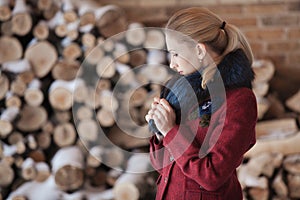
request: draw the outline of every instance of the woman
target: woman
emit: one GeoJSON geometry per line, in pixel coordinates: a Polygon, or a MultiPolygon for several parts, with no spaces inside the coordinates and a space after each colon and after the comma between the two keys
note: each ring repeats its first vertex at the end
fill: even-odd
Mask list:
{"type": "Polygon", "coordinates": [[[225,22],[216,15],[205,8],[189,8],[176,12],[167,23],[166,44],[171,56],[170,67],[179,73],[179,77],[173,78],[167,83],[166,87],[162,92],[160,98],[155,98],[148,113],[145,117],[150,124],[152,131],[156,133],[150,140],[150,156],[153,167],[159,172],[156,200],[201,200],[211,199],[216,200],[220,199],[237,200],[242,199],[242,190],[236,174],[236,169],[242,162],[244,153],[250,149],[255,143],[255,128],[257,117],[256,99],[251,89],[251,83],[255,77],[251,68],[253,57],[250,47],[246,39],[236,27],[225,22]],[[184,35],[178,37],[178,33],[184,35]],[[194,94],[195,98],[190,98],[194,94]]]}

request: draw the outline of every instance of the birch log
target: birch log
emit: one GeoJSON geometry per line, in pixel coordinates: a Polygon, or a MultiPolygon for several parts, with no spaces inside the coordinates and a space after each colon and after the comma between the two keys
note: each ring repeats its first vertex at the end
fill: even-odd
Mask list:
{"type": "Polygon", "coordinates": [[[75,146],[70,146],[72,147],[66,147],[59,149],[54,156],[51,162],[52,164],[52,170],[57,187],[64,191],[70,191],[78,189],[82,185],[84,180],[83,169],[84,165],[83,164],[84,160],[83,155],[79,148],[75,146]]]}
{"type": "Polygon", "coordinates": [[[21,44],[15,37],[6,36],[2,36],[1,38],[0,36],[0,64],[1,64],[8,61],[13,61],[21,58],[23,52],[21,44]]]}
{"type": "Polygon", "coordinates": [[[0,3],[0,21],[4,21],[9,20],[9,19],[11,16],[11,10],[9,6],[9,1],[7,0],[1,0],[0,3]]]}
{"type": "Polygon", "coordinates": [[[28,34],[32,27],[32,19],[28,10],[27,9],[25,2],[25,0],[16,0],[15,2],[15,6],[12,11],[12,30],[16,35],[23,36],[27,34],[28,34]]]}
{"type": "Polygon", "coordinates": [[[20,131],[29,132],[38,130],[46,123],[48,116],[48,114],[44,107],[38,106],[39,107],[34,107],[26,105],[25,105],[21,111],[20,114],[20,118],[17,123],[16,125],[18,129],[22,130],[20,131]]]}
{"type": "Polygon", "coordinates": [[[145,183],[145,174],[150,164],[149,156],[141,154],[139,155],[134,155],[128,160],[127,167],[126,171],[128,172],[121,175],[117,180],[113,187],[116,200],[138,200],[138,199],[143,197],[145,190],[143,187],[145,183]]]}
{"type": "Polygon", "coordinates": [[[33,68],[33,70],[35,74],[38,78],[41,78],[47,75],[51,70],[57,60],[58,55],[56,50],[53,45],[46,41],[41,41],[27,48],[25,52],[25,57],[31,64],[33,68]]]}

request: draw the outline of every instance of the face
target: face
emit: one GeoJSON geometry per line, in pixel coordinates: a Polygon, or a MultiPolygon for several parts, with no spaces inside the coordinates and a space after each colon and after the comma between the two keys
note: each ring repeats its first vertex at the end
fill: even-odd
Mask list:
{"type": "Polygon", "coordinates": [[[196,49],[196,43],[195,43],[181,39],[170,34],[166,34],[166,42],[167,48],[170,53],[170,68],[176,71],[182,75],[188,75],[194,72],[200,68],[200,64],[196,49]]]}

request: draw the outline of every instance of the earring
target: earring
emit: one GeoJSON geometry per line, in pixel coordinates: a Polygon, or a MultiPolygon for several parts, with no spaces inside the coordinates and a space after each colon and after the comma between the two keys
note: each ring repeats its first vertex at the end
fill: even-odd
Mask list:
{"type": "Polygon", "coordinates": [[[200,63],[202,63],[203,59],[199,59],[200,63]]]}

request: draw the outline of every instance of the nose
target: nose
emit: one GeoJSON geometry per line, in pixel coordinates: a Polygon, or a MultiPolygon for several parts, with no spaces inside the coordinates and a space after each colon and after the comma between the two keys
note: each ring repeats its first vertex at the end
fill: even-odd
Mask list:
{"type": "Polygon", "coordinates": [[[176,61],[175,63],[173,58],[171,58],[170,61],[170,67],[171,69],[175,69],[177,66],[176,61]]]}

